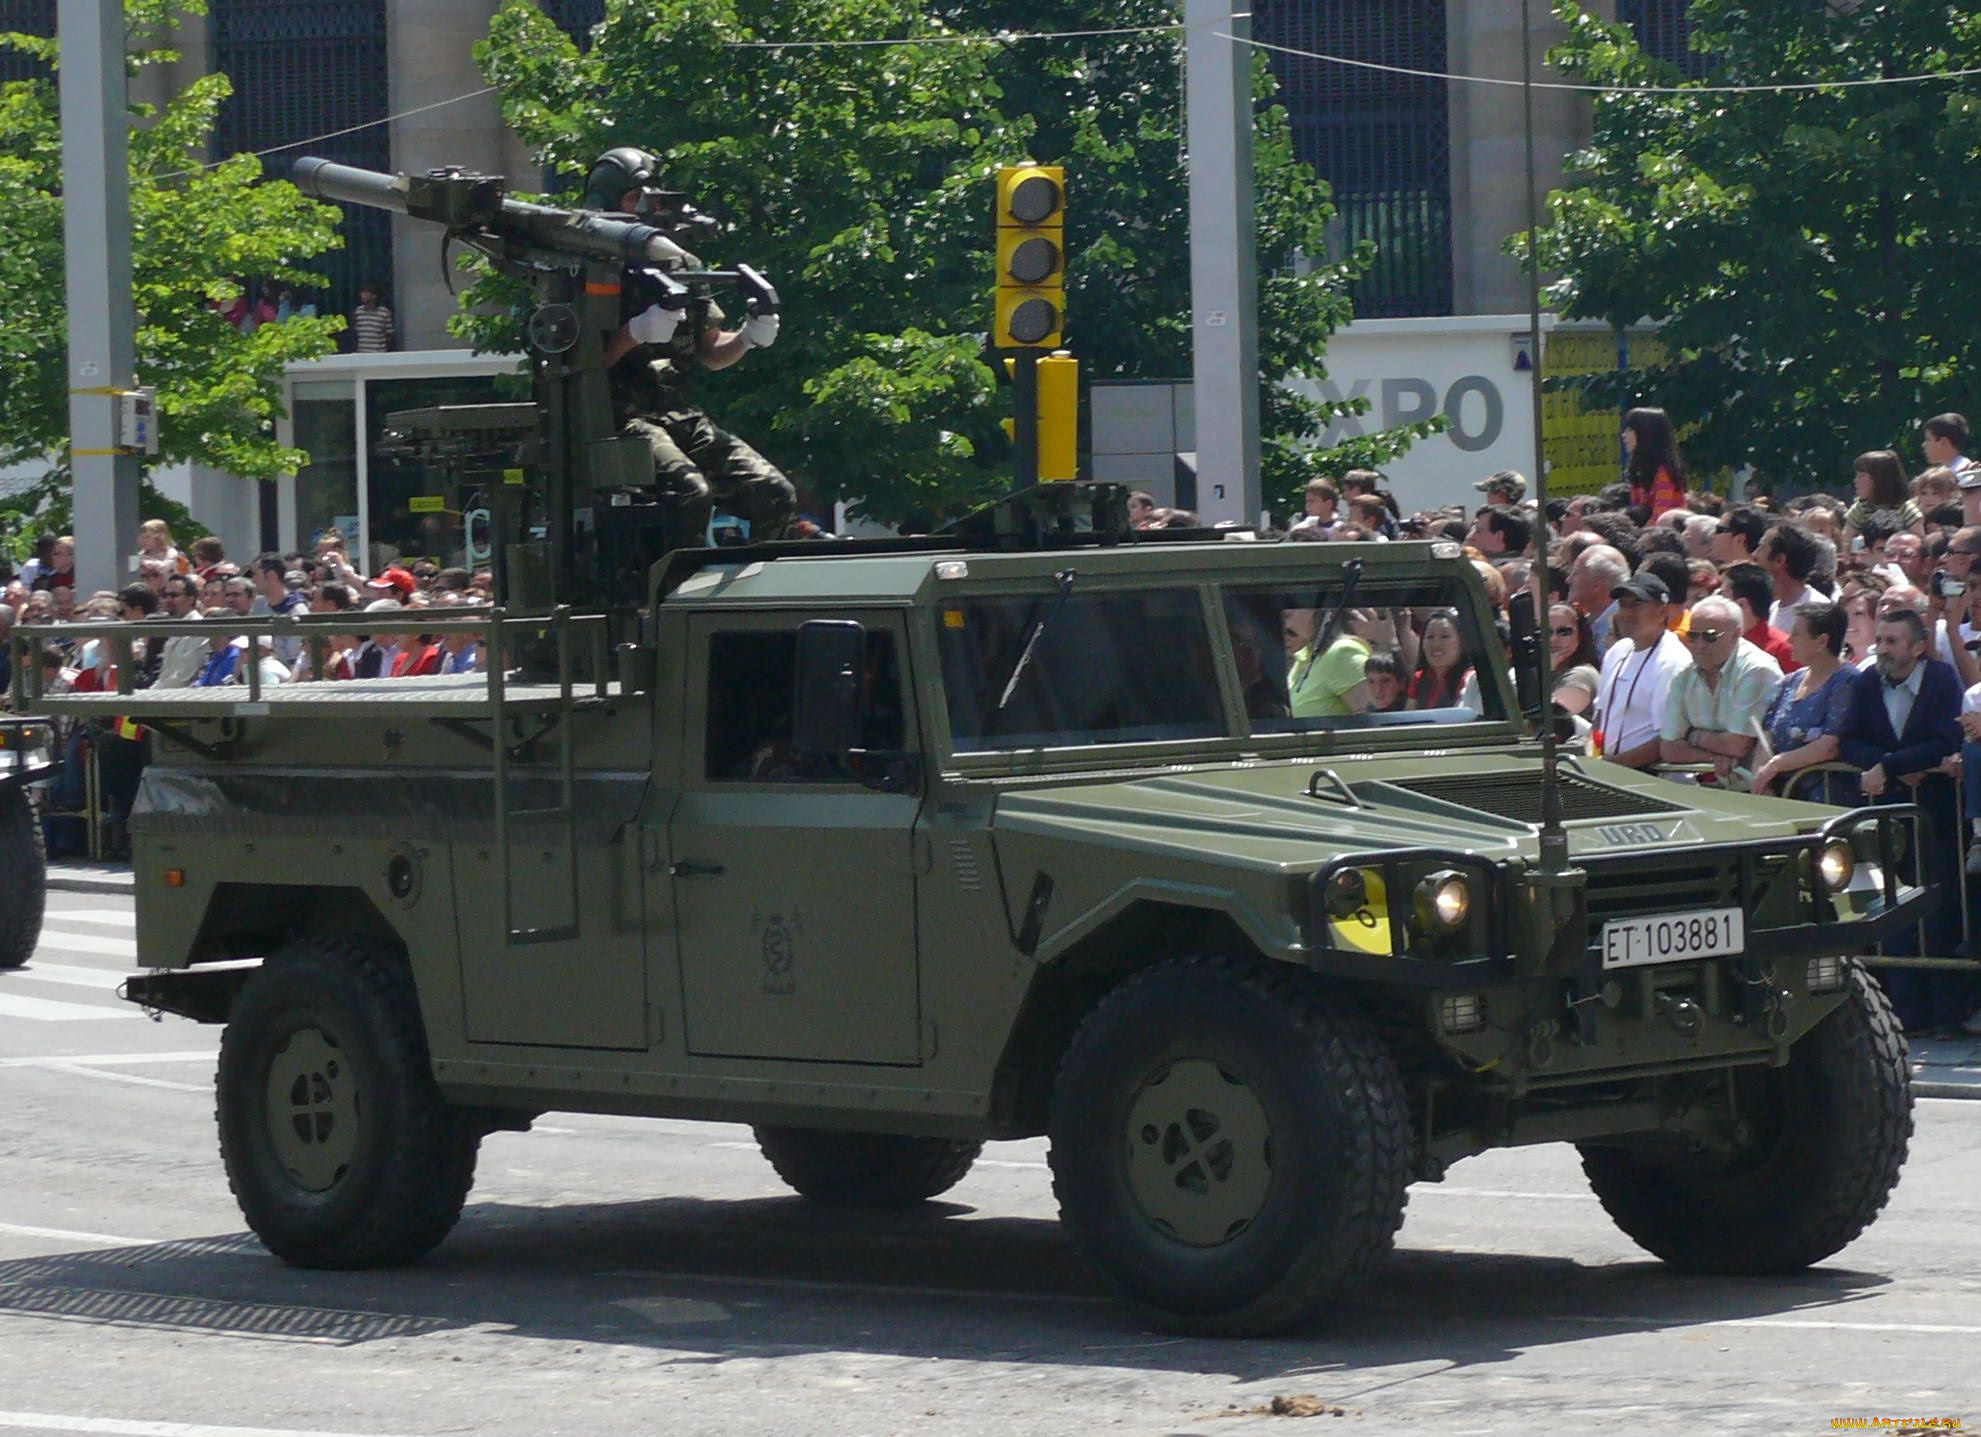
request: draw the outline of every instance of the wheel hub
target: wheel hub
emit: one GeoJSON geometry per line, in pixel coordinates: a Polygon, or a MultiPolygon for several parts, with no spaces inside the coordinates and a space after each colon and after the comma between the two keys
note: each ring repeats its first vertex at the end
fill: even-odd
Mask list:
{"type": "Polygon", "coordinates": [[[1128,1186],[1144,1217],[1167,1234],[1191,1246],[1214,1247],[1243,1233],[1263,1208],[1271,1182],[1271,1131],[1262,1106],[1247,1084],[1214,1061],[1184,1058],[1149,1075],[1131,1106],[1128,1121],[1128,1186]]]}
{"type": "Polygon", "coordinates": [[[276,1157],[291,1179],[306,1190],[320,1193],[331,1188],[349,1167],[357,1146],[359,1115],[355,1079],[340,1047],[322,1030],[311,1026],[292,1033],[271,1060],[266,1091],[266,1121],[276,1157]]]}

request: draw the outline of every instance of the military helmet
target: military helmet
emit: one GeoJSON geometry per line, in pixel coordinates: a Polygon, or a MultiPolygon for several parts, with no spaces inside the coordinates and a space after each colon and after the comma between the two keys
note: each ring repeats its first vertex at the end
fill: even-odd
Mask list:
{"type": "Polygon", "coordinates": [[[602,154],[592,167],[587,180],[586,207],[615,210],[626,190],[650,188],[658,183],[660,163],[652,154],[633,147],[617,147],[602,154]]]}

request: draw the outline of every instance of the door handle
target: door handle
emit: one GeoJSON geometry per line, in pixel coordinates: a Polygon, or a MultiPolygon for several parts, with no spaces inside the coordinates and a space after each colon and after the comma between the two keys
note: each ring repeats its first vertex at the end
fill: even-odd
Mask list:
{"type": "Polygon", "coordinates": [[[726,870],[724,864],[702,862],[687,860],[678,860],[671,863],[668,870],[671,876],[678,878],[700,878],[722,876],[726,870]]]}

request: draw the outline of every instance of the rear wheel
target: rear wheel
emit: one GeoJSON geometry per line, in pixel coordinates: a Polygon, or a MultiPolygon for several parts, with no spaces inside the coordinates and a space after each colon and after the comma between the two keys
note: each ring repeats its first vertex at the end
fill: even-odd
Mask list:
{"type": "Polygon", "coordinates": [[[46,866],[42,832],[25,787],[16,784],[0,788],[0,872],[7,876],[0,884],[0,969],[17,968],[28,961],[38,943],[45,909],[46,866]]]}
{"type": "Polygon", "coordinates": [[[933,1198],[963,1179],[981,1151],[982,1143],[934,1138],[759,1125],[753,1131],[763,1154],[784,1181],[801,1195],[822,1202],[854,1206],[908,1206],[933,1198]]]}
{"type": "Polygon", "coordinates": [[[1768,1274],[1795,1271],[1822,1261],[1848,1245],[1875,1219],[1899,1179],[1913,1126],[1910,1078],[1903,1035],[1883,991],[1861,968],[1851,967],[1847,1001],[1796,1044],[1784,1069],[1741,1069],[1734,1074],[1734,1111],[1747,1137],[1739,1149],[1711,1168],[1622,1147],[1583,1145],[1583,1166],[1593,1189],[1621,1230],[1640,1246],[1680,1270],[1716,1274],[1768,1274]]]}
{"type": "Polygon", "coordinates": [[[481,1129],[471,1116],[445,1103],[432,1077],[412,980],[403,954],[388,946],[353,938],[316,939],[294,943],[256,972],[242,988],[223,1035],[217,1079],[217,1117],[227,1178],[250,1226],[275,1255],[304,1267],[362,1268],[411,1262],[436,1246],[457,1221],[472,1181],[481,1129]]]}
{"type": "Polygon", "coordinates": [[[1235,959],[1196,958],[1151,969],[1116,988],[1087,1018],[1066,1053],[1052,1101],[1051,1165],[1064,1223],[1110,1283],[1149,1321],[1182,1332],[1229,1335],[1271,1332],[1298,1324],[1360,1278],[1390,1248],[1405,1205],[1412,1137],[1404,1088],[1388,1051],[1361,1016],[1316,988],[1304,975],[1235,959]]]}

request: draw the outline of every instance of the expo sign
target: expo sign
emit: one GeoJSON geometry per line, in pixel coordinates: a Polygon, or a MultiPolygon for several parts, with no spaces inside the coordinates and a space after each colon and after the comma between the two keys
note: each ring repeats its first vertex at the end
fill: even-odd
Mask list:
{"type": "Polygon", "coordinates": [[[1461,452],[1476,453],[1488,449],[1500,439],[1505,425],[1505,402],[1498,385],[1486,375],[1464,374],[1449,384],[1441,398],[1432,382],[1413,376],[1352,381],[1346,392],[1332,380],[1314,381],[1318,398],[1333,403],[1368,400],[1372,412],[1361,416],[1343,415],[1322,436],[1323,447],[1379,430],[1430,419],[1443,412],[1451,421],[1443,437],[1461,452]]]}

